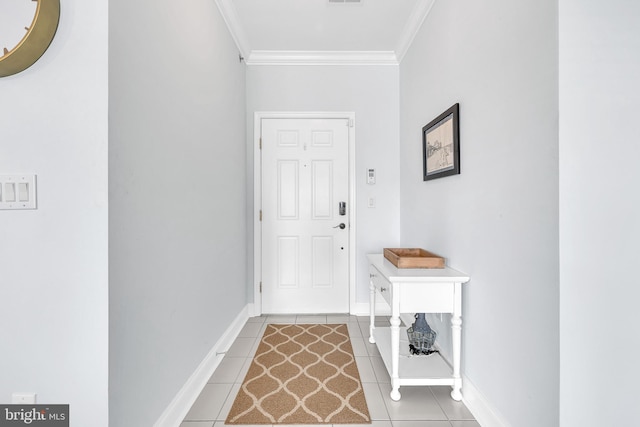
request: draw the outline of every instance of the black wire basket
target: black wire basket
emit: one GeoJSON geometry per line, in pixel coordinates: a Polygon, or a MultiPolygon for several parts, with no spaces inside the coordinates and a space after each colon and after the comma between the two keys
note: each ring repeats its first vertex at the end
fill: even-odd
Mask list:
{"type": "Polygon", "coordinates": [[[436,339],[437,333],[429,327],[424,318],[424,314],[420,313],[415,316],[417,320],[412,326],[407,329],[407,334],[409,342],[409,348],[412,355],[427,355],[436,352],[433,348],[436,339]]]}

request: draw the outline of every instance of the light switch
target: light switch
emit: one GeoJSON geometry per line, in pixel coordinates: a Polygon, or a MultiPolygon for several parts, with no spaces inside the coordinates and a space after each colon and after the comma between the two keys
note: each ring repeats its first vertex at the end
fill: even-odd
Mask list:
{"type": "Polygon", "coordinates": [[[0,175],[0,210],[21,210],[36,209],[36,175],[19,174],[21,175],[0,175]]]}
{"type": "Polygon", "coordinates": [[[29,200],[29,184],[27,183],[18,183],[18,201],[23,202],[28,202],[29,200]]]}
{"type": "Polygon", "coordinates": [[[15,185],[14,183],[5,183],[5,192],[4,190],[5,196],[4,201],[7,202],[16,202],[15,185]]]}

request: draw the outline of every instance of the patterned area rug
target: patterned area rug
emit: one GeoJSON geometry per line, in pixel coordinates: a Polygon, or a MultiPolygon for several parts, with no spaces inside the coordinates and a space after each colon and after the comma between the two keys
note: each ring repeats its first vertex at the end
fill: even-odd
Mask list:
{"type": "Polygon", "coordinates": [[[262,339],[248,372],[226,420],[227,424],[359,424],[371,422],[347,329],[346,324],[280,325],[269,324],[262,339]]]}

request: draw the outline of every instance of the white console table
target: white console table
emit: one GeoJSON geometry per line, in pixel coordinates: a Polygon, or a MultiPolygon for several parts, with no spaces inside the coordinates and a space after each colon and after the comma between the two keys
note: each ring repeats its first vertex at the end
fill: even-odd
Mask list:
{"type": "Polygon", "coordinates": [[[461,391],[462,385],[460,370],[461,332],[462,319],[461,285],[469,281],[469,277],[465,274],[447,267],[440,269],[398,269],[381,254],[368,255],[370,267],[370,334],[369,341],[377,345],[391,378],[392,388],[390,395],[394,401],[400,400],[399,386],[436,385],[448,385],[452,387],[451,397],[458,402],[462,397],[461,391]],[[400,313],[451,313],[453,365],[451,368],[438,352],[427,356],[414,356],[410,354],[406,329],[400,327],[400,313]],[[374,322],[376,289],[391,306],[390,327],[376,327],[374,322]]]}

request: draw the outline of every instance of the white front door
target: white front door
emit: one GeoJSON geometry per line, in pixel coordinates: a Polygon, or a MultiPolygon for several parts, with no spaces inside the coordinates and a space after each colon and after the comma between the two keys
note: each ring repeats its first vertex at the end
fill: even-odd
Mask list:
{"type": "Polygon", "coordinates": [[[270,119],[264,118],[261,123],[262,157],[262,312],[268,313],[349,313],[349,157],[349,119],[270,119]]]}

